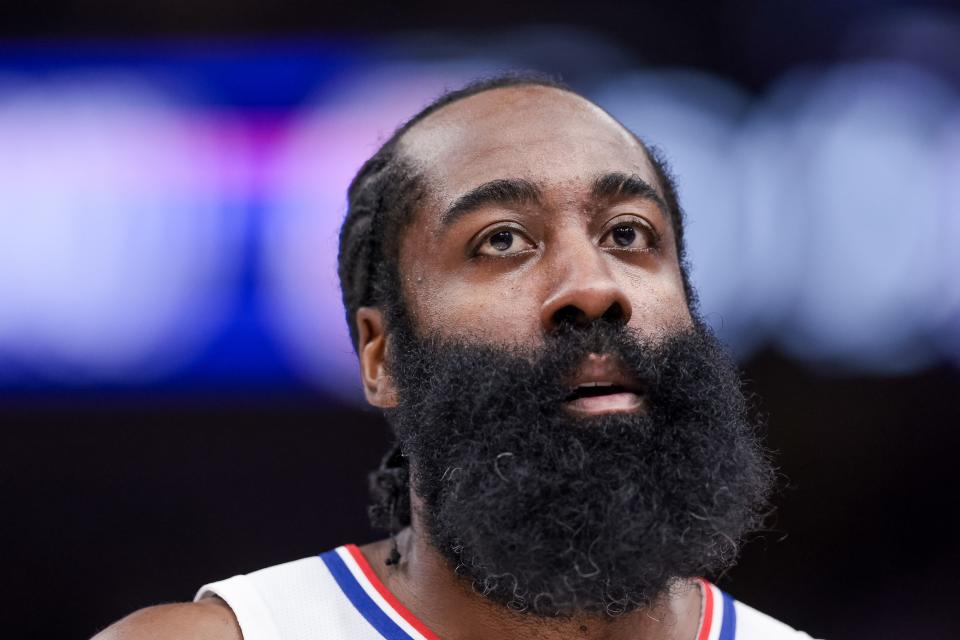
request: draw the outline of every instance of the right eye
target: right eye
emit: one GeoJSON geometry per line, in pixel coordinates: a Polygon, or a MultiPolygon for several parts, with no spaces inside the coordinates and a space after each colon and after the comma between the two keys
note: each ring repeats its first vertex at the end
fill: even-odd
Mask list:
{"type": "Polygon", "coordinates": [[[476,250],[476,255],[493,256],[507,256],[512,255],[535,248],[534,244],[519,232],[509,228],[501,228],[493,231],[483,238],[476,250]]]}

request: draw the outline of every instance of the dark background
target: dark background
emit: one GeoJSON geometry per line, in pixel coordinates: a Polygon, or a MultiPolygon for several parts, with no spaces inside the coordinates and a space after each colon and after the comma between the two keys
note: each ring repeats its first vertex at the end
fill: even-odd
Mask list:
{"type": "MultiPolygon", "coordinates": [[[[0,387],[0,474],[3,629],[8,638],[84,638],[139,606],[188,599],[202,583],[316,553],[346,542],[363,543],[373,538],[365,520],[365,473],[377,464],[389,438],[379,415],[342,404],[291,378],[270,384],[135,387],[35,385],[0,387]]],[[[738,567],[718,583],[736,597],[819,638],[952,638],[960,633],[953,609],[954,581],[960,567],[955,491],[960,419],[960,372],[947,362],[903,376],[855,375],[799,363],[768,347],[751,356],[743,367],[769,423],[769,446],[777,452],[782,484],[771,529],[755,537],[738,567]]],[[[571,24],[605,34],[646,64],[691,66],[720,74],[758,93],[788,67],[828,63],[869,52],[877,43],[876,32],[840,39],[863,10],[951,11],[951,3],[859,2],[709,2],[639,3],[489,2],[470,7],[451,3],[365,3],[171,2],[154,4],[80,1],[37,5],[7,2],[0,7],[0,31],[8,42],[57,47],[66,43],[163,41],[173,48],[209,42],[346,37],[355,39],[405,37],[413,30],[454,30],[467,36],[531,24],[571,24]]],[[[928,50],[914,47],[902,55],[929,63],[956,80],[960,61],[933,29],[928,50]]]]}
{"type": "MultiPolygon", "coordinates": [[[[363,37],[408,34],[413,31],[497,32],[527,25],[570,25],[600,33],[635,53],[642,61],[654,65],[689,66],[717,73],[759,91],[783,71],[800,64],[827,63],[891,46],[879,33],[879,27],[850,38],[866,16],[883,16],[895,21],[899,13],[926,14],[934,24],[958,8],[956,0],[869,0],[792,2],[788,0],[760,0],[645,2],[598,0],[588,3],[539,0],[520,2],[493,0],[470,5],[432,0],[417,3],[375,2],[274,2],[267,0],[217,0],[132,3],[119,0],[75,0],[45,3],[43,10],[26,2],[6,2],[0,9],[0,34],[12,39],[116,39],[137,41],[171,37],[183,40],[248,39],[330,36],[363,37]]],[[[959,45],[931,27],[925,47],[907,54],[960,71],[959,45]]]]}
{"type": "MultiPolygon", "coordinates": [[[[137,607],[189,598],[202,583],[319,552],[349,541],[361,543],[374,539],[365,522],[365,472],[375,467],[388,442],[386,427],[374,412],[331,408],[311,393],[257,397],[77,396],[42,402],[8,401],[1,408],[6,436],[2,482],[7,517],[0,538],[4,553],[6,602],[12,638],[82,637],[137,607]]],[[[782,486],[771,528],[748,545],[740,565],[718,583],[752,605],[823,638],[954,638],[957,627],[952,615],[953,583],[960,561],[954,493],[960,417],[957,370],[939,368],[917,376],[882,379],[834,378],[812,372],[769,352],[747,362],[746,372],[769,417],[769,445],[778,452],[782,486]]]]}

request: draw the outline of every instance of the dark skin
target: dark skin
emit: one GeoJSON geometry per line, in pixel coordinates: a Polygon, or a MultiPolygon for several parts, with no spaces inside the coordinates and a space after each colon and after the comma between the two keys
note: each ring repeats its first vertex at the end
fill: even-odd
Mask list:
{"type": "MultiPolygon", "coordinates": [[[[404,298],[418,331],[535,347],[564,315],[586,322],[614,312],[629,325],[654,338],[691,325],[671,223],[647,152],[625,129],[596,106],[575,95],[545,87],[511,87],[485,92],[448,105],[419,123],[404,136],[400,149],[422,172],[428,195],[400,238],[399,269],[404,298]]],[[[447,640],[477,640],[489,637],[604,640],[692,640],[699,624],[701,596],[692,583],[681,583],[649,608],[612,619],[584,616],[552,620],[521,614],[482,599],[459,580],[433,546],[417,514],[417,496],[413,495],[413,523],[396,537],[402,556],[399,565],[386,566],[392,543],[387,539],[360,548],[381,580],[412,613],[447,640]]],[[[242,637],[228,606],[213,598],[199,603],[156,606],[126,617],[97,636],[97,640],[128,638],[189,638],[232,640],[242,637]]],[[[383,409],[395,405],[398,397],[385,365],[391,341],[379,309],[367,306],[356,313],[362,381],[368,402],[383,409]]],[[[642,410],[642,406],[598,402],[576,410],[591,413],[642,410]]],[[[603,365],[604,354],[593,354],[590,360],[603,365]]]]}

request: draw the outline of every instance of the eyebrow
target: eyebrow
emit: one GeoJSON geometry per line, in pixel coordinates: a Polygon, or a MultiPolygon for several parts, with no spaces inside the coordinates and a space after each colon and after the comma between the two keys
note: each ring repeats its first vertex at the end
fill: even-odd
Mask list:
{"type": "Polygon", "coordinates": [[[484,183],[472,189],[458,198],[440,217],[441,224],[445,226],[451,224],[458,218],[481,207],[492,204],[509,205],[518,205],[541,202],[541,191],[536,185],[526,179],[499,179],[484,183]]]}
{"type": "MultiPolygon", "coordinates": [[[[476,187],[459,197],[441,214],[440,221],[442,226],[448,226],[464,215],[491,204],[508,205],[519,205],[542,202],[542,193],[539,187],[528,180],[516,178],[491,180],[476,187]]],[[[651,200],[666,214],[668,206],[654,187],[637,175],[620,172],[610,172],[597,177],[592,186],[591,195],[594,200],[616,200],[630,198],[639,198],[651,200]]]]}
{"type": "Polygon", "coordinates": [[[656,188],[636,174],[630,174],[619,172],[611,172],[599,176],[594,182],[592,189],[592,195],[595,200],[617,200],[631,198],[638,198],[650,200],[657,204],[661,211],[666,214],[668,210],[668,206],[656,188]]]}

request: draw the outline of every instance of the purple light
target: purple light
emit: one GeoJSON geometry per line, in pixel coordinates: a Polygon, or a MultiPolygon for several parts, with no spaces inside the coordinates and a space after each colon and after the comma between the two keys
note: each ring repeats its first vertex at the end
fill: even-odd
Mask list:
{"type": "Polygon", "coordinates": [[[291,357],[306,377],[326,388],[354,400],[361,398],[356,358],[347,331],[336,268],[338,231],[346,211],[346,187],[361,165],[399,125],[449,86],[456,86],[486,70],[480,67],[408,65],[375,69],[372,73],[351,79],[350,83],[325,94],[329,98],[297,120],[278,150],[269,178],[271,197],[264,240],[264,303],[291,357]]]}
{"type": "Polygon", "coordinates": [[[238,265],[237,239],[244,221],[225,207],[228,185],[219,173],[223,158],[236,151],[209,135],[213,127],[198,114],[189,114],[159,93],[132,80],[87,76],[62,78],[34,84],[6,85],[0,95],[0,191],[5,195],[0,220],[0,353],[52,378],[67,381],[141,381],[153,379],[185,362],[216,330],[224,318],[231,280],[238,265]]]}

